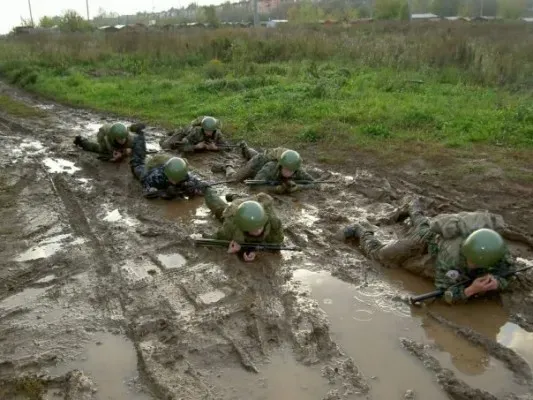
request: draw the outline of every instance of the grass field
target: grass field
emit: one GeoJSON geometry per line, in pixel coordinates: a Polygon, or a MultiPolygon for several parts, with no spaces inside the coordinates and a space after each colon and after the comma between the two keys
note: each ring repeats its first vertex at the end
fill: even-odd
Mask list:
{"type": "Polygon", "coordinates": [[[452,23],[426,24],[384,23],[346,29],[317,27],[300,28],[290,27],[280,30],[189,30],[178,33],[155,33],[100,35],[76,35],[0,41],[0,70],[8,81],[62,102],[137,118],[169,128],[187,123],[198,115],[213,115],[222,119],[224,130],[234,138],[244,138],[255,144],[266,146],[280,144],[298,147],[314,146],[319,158],[327,162],[333,148],[368,150],[390,162],[391,154],[398,154],[398,160],[405,161],[406,154],[428,152],[428,156],[469,152],[481,146],[503,161],[511,154],[518,160],[528,160],[533,146],[533,30],[526,24],[480,24],[452,23]]]}

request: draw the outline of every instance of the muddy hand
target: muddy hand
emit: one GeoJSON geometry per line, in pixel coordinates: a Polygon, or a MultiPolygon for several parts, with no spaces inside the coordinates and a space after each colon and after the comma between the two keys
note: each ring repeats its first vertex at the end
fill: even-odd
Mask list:
{"type": "Polygon", "coordinates": [[[210,143],[207,145],[207,149],[212,151],[216,151],[219,150],[219,149],[215,143],[210,143]]]}
{"type": "Polygon", "coordinates": [[[490,276],[486,275],[486,276],[481,277],[474,280],[470,286],[465,290],[465,294],[467,294],[467,296],[470,296],[481,293],[491,289],[488,288],[492,286],[490,279],[490,276]]]}
{"type": "Polygon", "coordinates": [[[228,249],[228,253],[233,254],[234,254],[240,251],[241,250],[241,246],[235,241],[232,240],[229,245],[228,249]]]}
{"type": "Polygon", "coordinates": [[[196,149],[205,149],[206,147],[206,146],[205,142],[201,142],[197,144],[193,147],[196,149]]]}
{"type": "Polygon", "coordinates": [[[256,257],[256,253],[254,252],[252,252],[246,253],[246,251],[243,255],[243,257],[244,261],[249,262],[254,261],[256,257]]]}

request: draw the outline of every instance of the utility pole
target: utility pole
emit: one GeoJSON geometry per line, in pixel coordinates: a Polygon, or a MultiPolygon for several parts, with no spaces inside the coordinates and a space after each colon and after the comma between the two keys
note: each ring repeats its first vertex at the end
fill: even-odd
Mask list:
{"type": "Polygon", "coordinates": [[[35,27],[34,22],[32,14],[31,4],[31,0],[28,0],[29,10],[30,14],[30,18],[32,27],[35,27]]]}
{"type": "Polygon", "coordinates": [[[90,21],[89,6],[89,0],[86,0],[86,5],[87,17],[87,21],[90,21]]]}
{"type": "Polygon", "coordinates": [[[483,17],[484,9],[483,11],[484,7],[484,0],[481,0],[480,15],[480,17],[483,17]]]}
{"type": "Polygon", "coordinates": [[[253,0],[253,4],[254,22],[254,27],[258,27],[259,25],[258,7],[258,0],[253,0]]]}

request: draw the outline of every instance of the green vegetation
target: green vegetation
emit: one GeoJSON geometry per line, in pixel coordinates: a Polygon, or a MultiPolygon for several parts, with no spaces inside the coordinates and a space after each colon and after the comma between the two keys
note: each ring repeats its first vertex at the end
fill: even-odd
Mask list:
{"type": "Polygon", "coordinates": [[[0,110],[17,117],[28,118],[37,117],[41,117],[45,115],[43,111],[37,108],[32,108],[21,102],[15,100],[10,97],[4,95],[0,95],[0,110]]]}
{"type": "Polygon", "coordinates": [[[0,72],[10,81],[28,89],[71,104],[114,112],[170,127],[187,123],[198,115],[210,114],[222,118],[225,131],[260,145],[284,144],[329,149],[338,145],[345,150],[366,148],[376,150],[429,147],[468,148],[475,144],[520,150],[533,148],[533,97],[529,89],[533,73],[533,28],[522,24],[475,24],[451,23],[407,24],[398,22],[357,26],[351,29],[317,27],[251,30],[184,30],[178,33],[117,33],[109,35],[65,35],[16,39],[0,42],[0,72]]]}

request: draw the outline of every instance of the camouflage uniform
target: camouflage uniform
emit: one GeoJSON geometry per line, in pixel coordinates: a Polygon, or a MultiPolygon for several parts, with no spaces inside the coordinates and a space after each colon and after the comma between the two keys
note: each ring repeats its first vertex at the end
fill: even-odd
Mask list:
{"type": "Polygon", "coordinates": [[[122,145],[108,137],[110,130],[113,124],[104,124],[99,130],[97,137],[97,142],[92,141],[85,138],[81,138],[80,141],[79,146],[83,148],[84,150],[107,155],[112,156],[114,151],[123,151],[128,148],[132,148],[135,135],[131,133],[128,133],[128,138],[124,144],[122,145]]]}
{"type": "Polygon", "coordinates": [[[226,203],[212,188],[208,188],[205,192],[205,197],[206,205],[218,219],[222,221],[223,225],[216,233],[213,238],[228,241],[234,240],[240,243],[266,243],[279,244],[283,242],[284,236],[281,220],[277,216],[273,206],[273,201],[272,197],[264,193],[260,193],[248,197],[235,200],[230,204],[226,203]],[[237,208],[243,202],[250,200],[257,201],[263,206],[268,217],[268,220],[265,226],[262,236],[252,236],[240,230],[234,220],[237,208]]]}
{"type": "Polygon", "coordinates": [[[179,195],[188,197],[196,195],[205,188],[205,183],[198,178],[189,173],[186,179],[175,186],[169,181],[164,171],[164,163],[174,156],[166,154],[158,154],[151,157],[145,165],[146,151],[146,144],[144,134],[140,134],[134,139],[133,148],[130,164],[132,172],[136,178],[140,180],[143,188],[143,196],[149,198],[162,197],[160,198],[170,199],[179,195]]]}
{"type": "MultiPolygon", "coordinates": [[[[281,168],[278,163],[281,156],[287,149],[281,147],[270,149],[260,153],[248,147],[242,149],[244,157],[248,160],[245,165],[237,170],[235,170],[230,166],[226,166],[226,177],[237,182],[242,182],[247,179],[270,181],[284,182],[292,180],[299,180],[314,181],[313,177],[302,169],[297,170],[290,179],[284,178],[281,174],[281,168]]],[[[307,184],[305,185],[297,185],[303,188],[316,188],[315,184],[307,184]]],[[[266,187],[266,191],[276,191],[276,193],[281,193],[274,187],[266,187]]]]}
{"type": "Polygon", "coordinates": [[[190,126],[179,130],[170,137],[161,141],[160,144],[162,149],[176,149],[185,152],[195,152],[194,146],[204,141],[206,144],[213,143],[220,147],[225,144],[222,133],[220,129],[215,130],[215,131],[211,137],[206,136],[202,127],[201,122],[204,116],[200,116],[191,122],[190,126]]]}
{"type": "Polygon", "coordinates": [[[504,290],[508,284],[507,280],[498,276],[510,270],[512,260],[508,251],[499,263],[495,266],[483,271],[477,271],[467,268],[466,261],[461,252],[461,246],[469,233],[484,227],[491,229],[503,228],[503,219],[498,215],[482,212],[477,212],[441,215],[435,218],[432,222],[424,216],[418,207],[411,205],[409,209],[409,215],[413,225],[407,237],[384,244],[370,231],[361,232],[359,238],[362,252],[370,258],[375,260],[388,267],[395,267],[400,266],[421,275],[434,278],[436,288],[445,290],[444,299],[450,304],[466,300],[464,293],[465,286],[461,285],[447,290],[450,286],[464,280],[474,278],[488,273],[493,274],[499,282],[499,289],[504,290]],[[446,225],[450,220],[455,221],[464,228],[451,233],[453,229],[446,231],[446,225]],[[416,257],[426,260],[421,264],[414,261],[416,257]]]}

